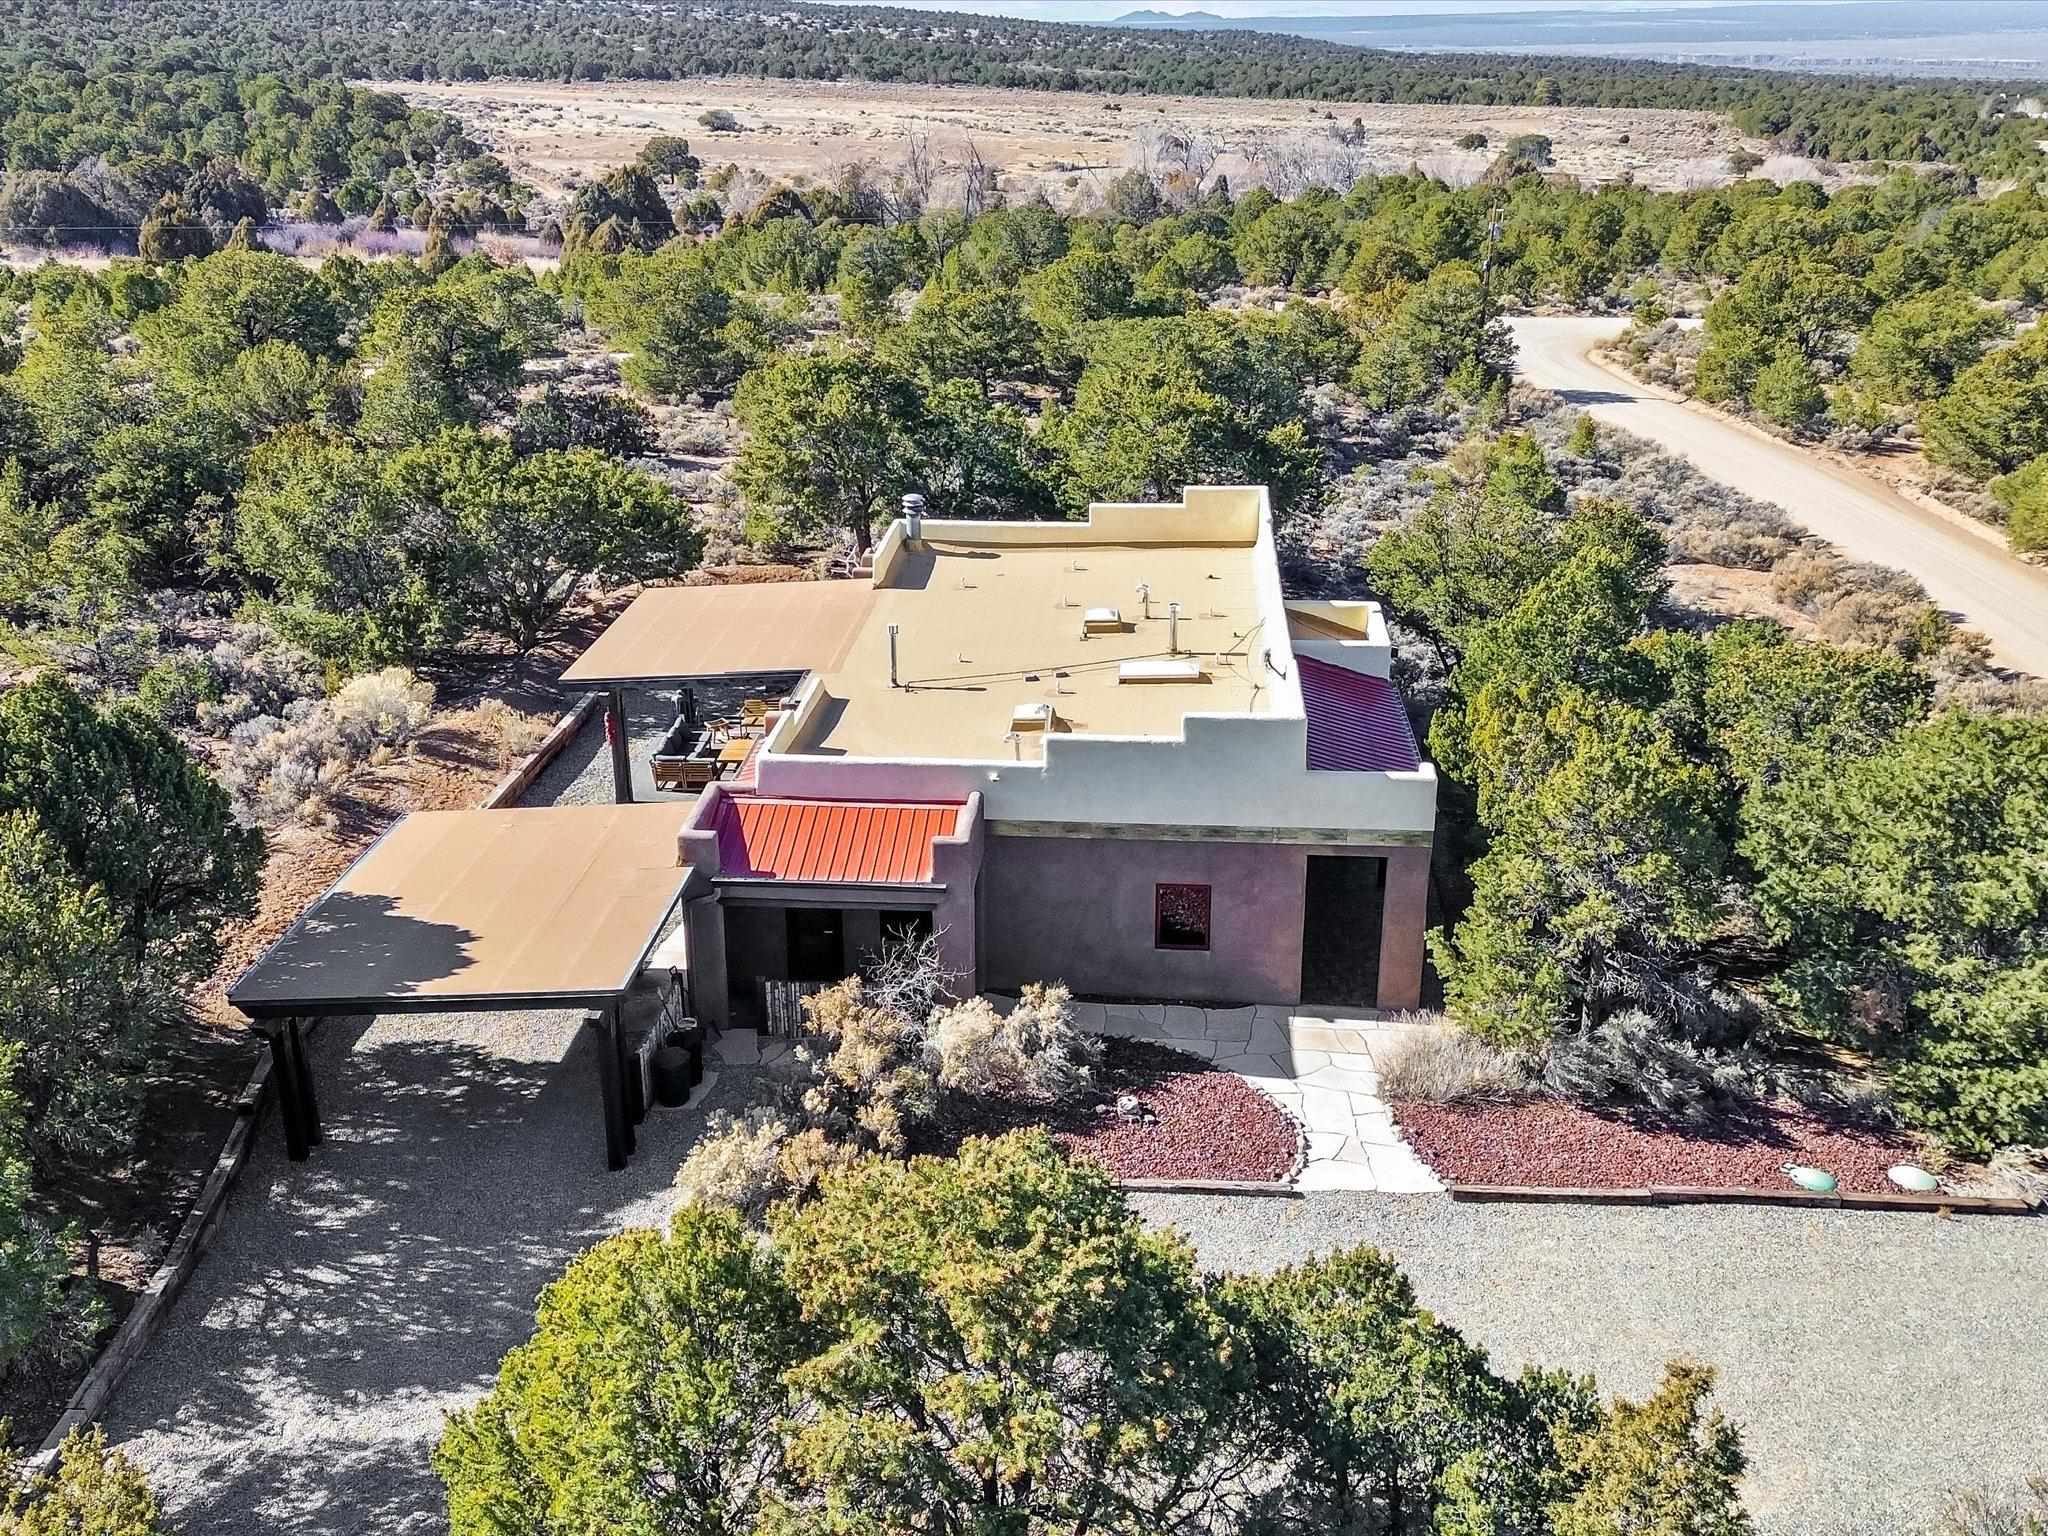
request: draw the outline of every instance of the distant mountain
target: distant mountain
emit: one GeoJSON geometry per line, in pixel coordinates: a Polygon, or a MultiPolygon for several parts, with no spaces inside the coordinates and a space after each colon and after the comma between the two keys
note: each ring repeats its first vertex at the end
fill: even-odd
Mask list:
{"type": "Polygon", "coordinates": [[[1108,25],[1123,26],[1162,26],[1207,28],[1225,26],[1225,18],[1206,12],[1171,13],[1147,9],[1127,13],[1116,18],[1108,25]]]}

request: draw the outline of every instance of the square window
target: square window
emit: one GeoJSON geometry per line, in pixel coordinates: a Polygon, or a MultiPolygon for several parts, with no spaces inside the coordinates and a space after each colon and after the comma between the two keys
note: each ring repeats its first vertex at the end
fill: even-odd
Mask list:
{"type": "Polygon", "coordinates": [[[1159,883],[1155,887],[1155,947],[1159,949],[1205,951],[1210,948],[1211,887],[1206,884],[1159,883]]]}

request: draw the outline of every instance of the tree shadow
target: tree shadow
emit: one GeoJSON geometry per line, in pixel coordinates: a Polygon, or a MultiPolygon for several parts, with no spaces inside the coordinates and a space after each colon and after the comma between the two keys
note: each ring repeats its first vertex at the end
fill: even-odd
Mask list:
{"type": "Polygon", "coordinates": [[[392,896],[335,890],[322,898],[228,991],[229,1001],[239,1007],[288,1004],[317,999],[346,1001],[364,997],[402,997],[471,967],[469,948],[477,936],[466,928],[399,915],[392,896]]]}
{"type": "Polygon", "coordinates": [[[304,1164],[287,1161],[275,1123],[264,1124],[212,1250],[106,1415],[109,1432],[146,1466],[183,1532],[379,1533],[445,1529],[443,1497],[429,1459],[445,1415],[489,1386],[503,1353],[530,1333],[536,1296],[576,1253],[627,1225],[660,1225],[671,1207],[673,1172],[704,1126],[703,1112],[654,1111],[639,1129],[639,1152],[627,1171],[607,1173],[595,1058],[600,1039],[572,1012],[393,1016],[323,1021],[311,1042],[327,1139],[304,1164]]]}

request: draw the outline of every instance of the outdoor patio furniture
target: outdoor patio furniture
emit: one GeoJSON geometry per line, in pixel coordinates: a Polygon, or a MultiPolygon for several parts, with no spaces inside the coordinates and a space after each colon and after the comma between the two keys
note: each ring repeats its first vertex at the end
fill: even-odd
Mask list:
{"type": "Polygon", "coordinates": [[[756,729],[764,727],[769,709],[768,700],[761,698],[747,698],[742,701],[740,713],[742,727],[756,729]]]}
{"type": "Polygon", "coordinates": [[[731,740],[719,747],[715,760],[720,776],[736,774],[752,754],[756,746],[755,739],[742,737],[731,740]]]}
{"type": "Polygon", "coordinates": [[[650,758],[652,777],[657,788],[674,791],[698,790],[707,786],[718,776],[719,768],[715,756],[709,749],[710,734],[704,725],[678,717],[650,758]]]}

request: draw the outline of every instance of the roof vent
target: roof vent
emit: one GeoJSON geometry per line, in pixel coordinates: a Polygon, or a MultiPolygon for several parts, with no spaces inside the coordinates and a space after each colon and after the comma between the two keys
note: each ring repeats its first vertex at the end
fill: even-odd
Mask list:
{"type": "Polygon", "coordinates": [[[920,540],[922,521],[926,506],[926,499],[922,494],[913,492],[903,495],[901,502],[903,516],[906,526],[906,538],[913,542],[920,540]]]}

